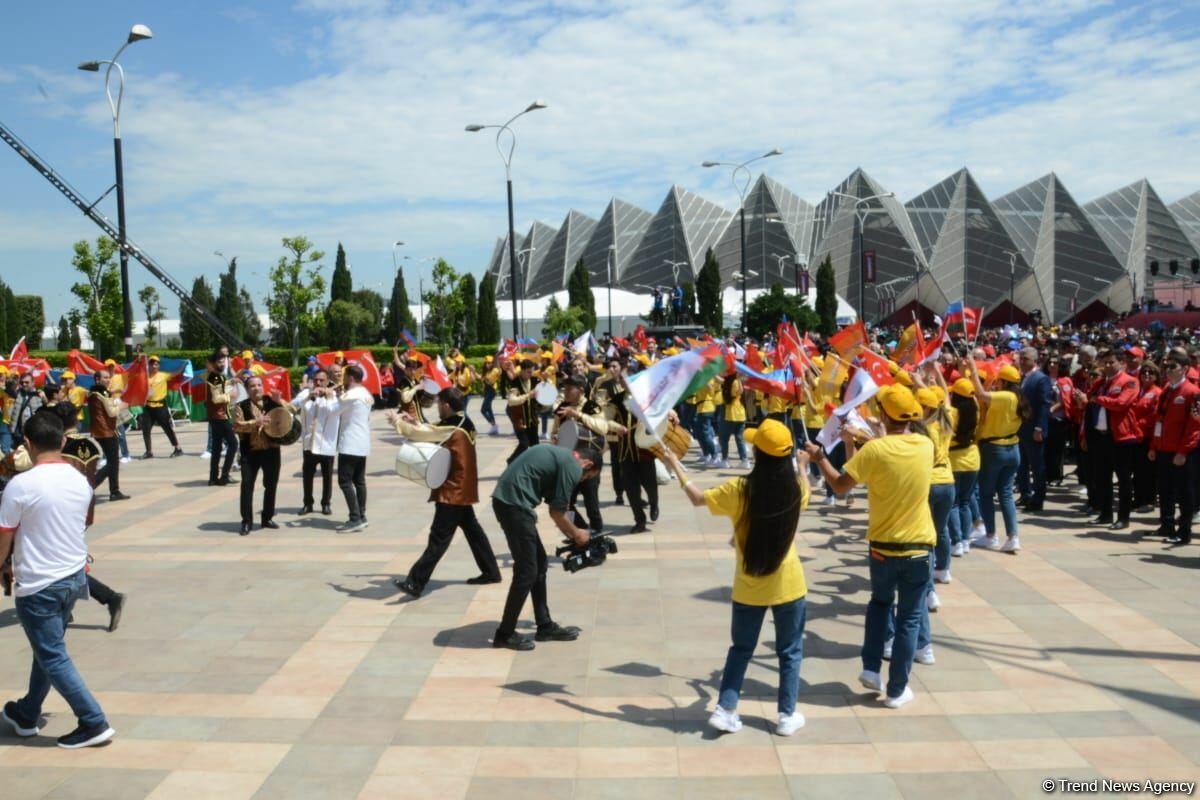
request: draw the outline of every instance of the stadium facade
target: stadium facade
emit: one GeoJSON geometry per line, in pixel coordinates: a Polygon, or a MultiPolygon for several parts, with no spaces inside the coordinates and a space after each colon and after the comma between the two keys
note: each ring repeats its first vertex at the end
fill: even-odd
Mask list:
{"type": "MultiPolygon", "coordinates": [[[[965,167],[904,203],[859,168],[813,205],[764,173],[748,190],[744,204],[747,286],[754,290],[777,283],[793,290],[799,281],[815,282],[816,267],[828,257],[834,267],[838,293],[873,321],[933,316],[955,299],[984,309],[985,321],[1024,321],[1032,316],[1055,323],[1094,320],[1130,310],[1138,298],[1169,296],[1170,291],[1200,283],[1200,191],[1167,204],[1145,178],[1080,205],[1053,172],[991,200],[965,167]],[[874,281],[862,282],[863,253],[874,266],[874,281]]],[[[695,281],[710,248],[718,261],[723,286],[740,286],[742,236],[737,213],[679,186],[672,186],[655,212],[614,198],[597,218],[571,209],[558,227],[537,221],[516,241],[524,299],[534,299],[562,291],[576,263],[582,258],[594,286],[609,285],[638,294],[695,281]]],[[[498,299],[511,299],[511,273],[506,236],[497,241],[487,271],[497,278],[498,299]]]]}

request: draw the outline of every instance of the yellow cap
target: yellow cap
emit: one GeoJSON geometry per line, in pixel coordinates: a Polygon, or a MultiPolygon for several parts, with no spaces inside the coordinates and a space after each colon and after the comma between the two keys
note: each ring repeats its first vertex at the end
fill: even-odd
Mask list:
{"type": "Polygon", "coordinates": [[[876,399],[886,415],[895,421],[911,421],[919,419],[923,416],[919,405],[912,392],[902,386],[894,384],[882,387],[876,395],[876,399]]]}
{"type": "Polygon", "coordinates": [[[974,397],[974,386],[971,380],[967,378],[960,378],[951,385],[950,390],[953,394],[963,397],[974,397]]]}
{"type": "Polygon", "coordinates": [[[65,380],[66,379],[76,379],[76,376],[74,372],[70,370],[64,370],[61,374],[61,378],[65,380]]]}
{"type": "Polygon", "coordinates": [[[912,377],[910,373],[902,369],[898,369],[893,375],[896,382],[902,386],[910,388],[914,385],[912,377]]]}
{"type": "Polygon", "coordinates": [[[159,356],[155,354],[156,355],[150,355],[148,359],[148,361],[159,362],[160,360],[159,356]]]}
{"type": "Polygon", "coordinates": [[[253,352],[249,350],[244,350],[241,354],[242,359],[253,359],[253,352]]]}
{"type": "Polygon", "coordinates": [[[336,358],[341,359],[345,357],[343,351],[340,350],[336,352],[336,358]]]}
{"type": "Polygon", "coordinates": [[[486,355],[484,359],[485,363],[491,362],[494,360],[494,356],[490,355],[486,355]]]}
{"type": "Polygon", "coordinates": [[[916,399],[921,406],[932,409],[936,408],[940,405],[940,401],[936,393],[930,387],[923,387],[918,389],[915,395],[916,399]]]}
{"type": "Polygon", "coordinates": [[[767,455],[779,457],[787,456],[792,453],[793,445],[792,435],[788,427],[775,419],[766,419],[757,428],[747,429],[744,435],[746,441],[767,455]]]}
{"type": "Polygon", "coordinates": [[[930,387],[929,387],[938,399],[939,403],[943,403],[947,399],[947,395],[944,389],[939,385],[935,385],[930,387]]]}
{"type": "Polygon", "coordinates": [[[1019,383],[1021,379],[1020,374],[1016,367],[1006,363],[999,371],[997,376],[999,380],[1010,383],[1019,383]]]}
{"type": "Polygon", "coordinates": [[[1,364],[0,365],[0,375],[4,375],[8,374],[8,369],[5,365],[1,364]]]}
{"type": "Polygon", "coordinates": [[[114,359],[110,358],[105,360],[105,366],[117,366],[118,364],[114,359]]]}

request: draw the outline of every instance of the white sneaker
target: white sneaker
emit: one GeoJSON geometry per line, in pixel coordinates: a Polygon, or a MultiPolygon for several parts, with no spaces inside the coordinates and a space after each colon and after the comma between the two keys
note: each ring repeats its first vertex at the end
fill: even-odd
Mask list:
{"type": "Polygon", "coordinates": [[[953,544],[951,550],[951,555],[954,557],[960,557],[964,555],[964,549],[963,542],[960,541],[953,544]]]}
{"type": "Polygon", "coordinates": [[[910,687],[906,686],[903,692],[898,697],[887,697],[884,701],[885,706],[892,709],[897,709],[906,704],[914,699],[914,694],[910,687]]]}
{"type": "Polygon", "coordinates": [[[914,661],[924,665],[931,665],[935,664],[935,659],[932,644],[929,644],[917,651],[914,656],[914,661]]]}
{"type": "Polygon", "coordinates": [[[970,552],[971,548],[971,539],[965,539],[960,542],[962,549],[962,556],[966,556],[970,552]]]}
{"type": "Polygon", "coordinates": [[[989,550],[999,550],[1001,546],[996,536],[986,536],[980,540],[980,546],[989,550]]]}
{"type": "Polygon", "coordinates": [[[934,590],[930,590],[927,595],[926,603],[928,612],[932,613],[936,613],[940,607],[941,603],[936,591],[934,590]]]}
{"type": "Polygon", "coordinates": [[[718,463],[718,467],[722,469],[730,469],[730,462],[725,459],[721,459],[718,463]]]}
{"type": "Polygon", "coordinates": [[[791,736],[805,725],[805,719],[802,713],[795,711],[789,715],[780,714],[776,731],[779,736],[791,736]]]}
{"type": "Polygon", "coordinates": [[[882,659],[886,660],[890,660],[892,656],[894,640],[894,638],[889,638],[884,643],[882,659]]]}
{"type": "Polygon", "coordinates": [[[729,733],[734,733],[738,731],[742,728],[742,723],[736,711],[727,711],[718,704],[708,719],[708,725],[717,730],[729,733]]]}
{"type": "Polygon", "coordinates": [[[951,574],[949,569],[943,570],[934,570],[933,577],[935,583],[946,584],[950,584],[952,580],[951,574]]]}
{"type": "Polygon", "coordinates": [[[1014,535],[1009,537],[1001,548],[1002,552],[1016,554],[1020,549],[1019,537],[1014,535]]]}
{"type": "Polygon", "coordinates": [[[101,458],[98,463],[98,465],[97,469],[101,469],[107,465],[107,461],[105,458],[101,458]]]}
{"type": "Polygon", "coordinates": [[[882,690],[883,685],[880,673],[864,670],[860,673],[858,680],[863,687],[877,692],[882,690]]]}
{"type": "Polygon", "coordinates": [[[753,465],[749,460],[741,460],[739,464],[739,468],[747,470],[752,469],[753,465]]]}
{"type": "Polygon", "coordinates": [[[203,459],[211,459],[211,452],[206,450],[202,453],[200,457],[203,459]]]}
{"type": "Polygon", "coordinates": [[[984,524],[981,522],[977,522],[972,529],[969,538],[973,540],[978,539],[985,538],[987,534],[984,524]]]}
{"type": "Polygon", "coordinates": [[[823,499],[823,504],[826,506],[831,507],[836,505],[837,498],[833,495],[828,495],[823,499]]]}
{"type": "Polygon", "coordinates": [[[124,456],[119,459],[120,463],[131,463],[132,460],[130,456],[124,456]]]}

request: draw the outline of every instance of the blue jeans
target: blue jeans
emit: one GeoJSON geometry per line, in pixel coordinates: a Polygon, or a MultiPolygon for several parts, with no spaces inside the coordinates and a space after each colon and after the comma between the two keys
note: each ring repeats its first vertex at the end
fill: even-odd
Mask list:
{"type": "Polygon", "coordinates": [[[8,424],[4,422],[0,422],[0,455],[6,455],[12,450],[13,446],[12,434],[8,424]]]}
{"type": "MultiPolygon", "coordinates": [[[[835,470],[840,472],[846,461],[846,452],[844,443],[839,438],[832,451],[828,452],[827,456],[831,466],[835,470]]],[[[827,496],[834,496],[834,492],[831,486],[825,481],[825,490],[827,496]]],[[[838,498],[846,496],[842,495],[838,498]]]]}
{"type": "Polygon", "coordinates": [[[949,568],[951,544],[948,523],[956,499],[955,484],[937,484],[931,486],[929,498],[930,508],[937,537],[934,570],[944,570],[949,568]]]}
{"type": "Polygon", "coordinates": [[[67,652],[64,639],[67,622],[76,601],[87,598],[86,571],[80,571],[58,581],[30,596],[16,598],[15,604],[17,615],[30,644],[34,657],[27,695],[17,701],[18,711],[27,719],[35,720],[40,717],[44,701],[52,687],[62,695],[78,719],[80,725],[90,727],[106,724],[105,714],[86,686],[67,652]]]}
{"type": "Polygon", "coordinates": [[[489,385],[485,385],[482,401],[481,413],[484,418],[490,425],[495,426],[495,417],[491,407],[496,395],[495,389],[489,385]]]}
{"type": "Polygon", "coordinates": [[[700,443],[702,454],[707,457],[715,457],[717,453],[717,448],[714,436],[714,413],[698,413],[695,422],[695,435],[700,443]]]}
{"type": "Polygon", "coordinates": [[[887,638],[892,616],[892,607],[895,602],[895,633],[886,691],[888,697],[898,697],[907,686],[917,642],[930,579],[930,559],[928,555],[906,558],[880,556],[873,551],[869,555],[871,597],[867,607],[862,658],[863,669],[877,673],[881,670],[884,644],[887,638]]]}
{"type": "Polygon", "coordinates": [[[1021,498],[1039,505],[1044,502],[1046,490],[1046,474],[1045,441],[1039,442],[1033,441],[1032,432],[1028,438],[1022,437],[1019,442],[1020,463],[1018,473],[1018,485],[1021,498]]]}
{"type": "Polygon", "coordinates": [[[955,482],[954,506],[948,520],[948,531],[952,545],[969,539],[975,517],[971,504],[976,492],[978,475],[977,471],[954,472],[955,482]]]}
{"type": "Polygon", "coordinates": [[[720,419],[720,453],[723,460],[728,460],[730,436],[734,439],[740,460],[746,461],[747,455],[743,432],[745,427],[745,423],[720,419]]]}
{"type": "Polygon", "coordinates": [[[129,458],[129,451],[126,439],[126,426],[122,424],[118,426],[117,430],[119,451],[122,458],[129,458]]]}
{"type": "MultiPolygon", "coordinates": [[[[785,716],[794,712],[799,689],[799,677],[803,651],[803,637],[806,615],[806,602],[804,597],[771,607],[775,631],[775,648],[779,663],[778,711],[785,716]]],[[[742,604],[735,601],[732,605],[731,632],[732,644],[728,652],[720,687],[718,701],[720,706],[729,711],[736,710],[747,667],[757,645],[767,606],[755,606],[742,604]]]]}
{"type": "Polygon", "coordinates": [[[1018,532],[1016,508],[1013,496],[1013,485],[1020,462],[1020,457],[1017,445],[1000,445],[985,442],[980,444],[981,464],[979,479],[980,512],[988,536],[995,536],[995,499],[998,495],[1007,537],[1016,536],[1018,532]]]}
{"type": "Polygon", "coordinates": [[[696,415],[696,404],[683,402],[677,407],[677,411],[679,418],[681,427],[694,436],[694,432],[696,415]]]}

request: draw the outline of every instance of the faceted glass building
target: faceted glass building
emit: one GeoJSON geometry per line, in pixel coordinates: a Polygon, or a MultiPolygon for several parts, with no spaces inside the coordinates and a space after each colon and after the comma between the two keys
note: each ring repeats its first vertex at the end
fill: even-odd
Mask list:
{"type": "Polygon", "coordinates": [[[624,288],[625,284],[621,282],[620,276],[628,266],[644,235],[653,216],[652,212],[615,198],[610,201],[583,248],[582,257],[588,270],[596,279],[592,281],[593,285],[607,285],[609,270],[613,276],[613,286],[624,288]]]}
{"type": "Polygon", "coordinates": [[[526,283],[526,297],[537,298],[565,289],[569,276],[597,225],[597,220],[571,209],[550,244],[544,256],[535,260],[537,271],[531,273],[526,283]]]}
{"type": "MultiPolygon", "coordinates": [[[[768,176],[762,174],[745,197],[746,251],[747,273],[757,273],[757,277],[750,276],[748,286],[752,288],[767,288],[777,282],[788,288],[795,288],[798,263],[802,269],[807,262],[815,216],[814,207],[768,176]]],[[[741,270],[741,230],[736,212],[714,250],[719,265],[723,285],[737,283],[732,275],[741,270]]]]}
{"type": "Polygon", "coordinates": [[[623,288],[651,290],[657,286],[672,288],[677,280],[681,283],[693,281],[703,264],[707,250],[714,246],[734,216],[731,212],[689,191],[673,186],[651,220],[631,260],[619,271],[619,281],[623,288]]]}
{"type": "Polygon", "coordinates": [[[1195,248],[1200,250],[1200,190],[1171,204],[1169,209],[1195,248]]]}

